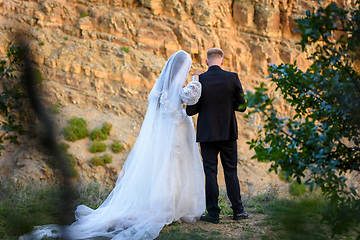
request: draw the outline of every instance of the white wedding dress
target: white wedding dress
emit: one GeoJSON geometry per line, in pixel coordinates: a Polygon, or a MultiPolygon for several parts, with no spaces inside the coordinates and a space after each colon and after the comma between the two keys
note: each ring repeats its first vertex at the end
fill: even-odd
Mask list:
{"type": "Polygon", "coordinates": [[[177,221],[192,223],[196,222],[205,210],[204,175],[200,156],[195,137],[195,132],[191,118],[187,116],[181,103],[196,104],[201,94],[201,84],[196,81],[190,82],[187,87],[183,88],[191,66],[191,58],[185,51],[178,51],[170,57],[149,95],[149,104],[144,121],[137,140],[125,163],[114,188],[108,197],[98,209],[94,210],[82,205],[78,206],[75,213],[77,220],[72,225],[65,227],[62,233],[58,231],[61,227],[54,225],[38,226],[30,233],[19,238],[22,239],[40,239],[45,236],[54,237],[62,236],[68,239],[89,239],[99,237],[103,237],[115,239],[156,239],[164,225],[177,221]]]}

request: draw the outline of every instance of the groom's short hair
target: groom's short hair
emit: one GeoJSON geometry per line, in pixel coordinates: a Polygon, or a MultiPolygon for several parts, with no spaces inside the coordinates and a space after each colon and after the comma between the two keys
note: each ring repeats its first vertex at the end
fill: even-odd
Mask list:
{"type": "Polygon", "coordinates": [[[212,48],[208,50],[207,53],[207,59],[209,60],[213,58],[218,58],[222,59],[224,58],[224,54],[223,50],[222,50],[219,48],[212,48]]]}

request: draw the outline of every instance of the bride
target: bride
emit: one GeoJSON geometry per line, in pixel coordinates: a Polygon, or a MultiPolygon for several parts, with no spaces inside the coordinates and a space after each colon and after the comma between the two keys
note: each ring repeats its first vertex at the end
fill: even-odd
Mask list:
{"type": "Polygon", "coordinates": [[[137,140],[124,165],[114,188],[108,197],[99,208],[94,210],[83,205],[78,206],[75,212],[76,220],[71,226],[65,227],[65,231],[59,233],[60,227],[55,225],[38,226],[34,231],[21,237],[20,239],[40,239],[45,236],[52,237],[62,236],[68,239],[86,239],[98,237],[103,237],[115,239],[153,239],[157,237],[164,225],[177,221],[191,223],[196,222],[205,210],[204,175],[200,156],[195,138],[195,132],[191,118],[187,116],[182,106],[183,101],[191,106],[197,102],[201,94],[201,84],[195,79],[183,88],[185,82],[189,73],[192,61],[190,55],[181,50],[171,56],[164,67],[148,98],[149,103],[145,118],[137,140]]]}

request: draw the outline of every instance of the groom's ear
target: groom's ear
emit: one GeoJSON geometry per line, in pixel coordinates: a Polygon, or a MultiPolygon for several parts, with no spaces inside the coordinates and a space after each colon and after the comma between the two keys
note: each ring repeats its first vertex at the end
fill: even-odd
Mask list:
{"type": "Polygon", "coordinates": [[[224,59],[222,59],[221,61],[221,65],[222,67],[224,63],[224,59]]]}
{"type": "Polygon", "coordinates": [[[206,61],[205,61],[207,66],[209,66],[208,61],[207,59],[206,61]]]}

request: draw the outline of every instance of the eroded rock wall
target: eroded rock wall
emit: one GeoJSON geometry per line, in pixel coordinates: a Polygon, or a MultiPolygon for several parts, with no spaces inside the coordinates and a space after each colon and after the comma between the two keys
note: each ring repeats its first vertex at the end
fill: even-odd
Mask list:
{"type": "MultiPolygon", "coordinates": [[[[320,5],[327,5],[331,0],[157,0],[29,0],[0,0],[0,55],[4,56],[7,48],[12,42],[16,32],[19,32],[29,40],[32,53],[45,79],[42,87],[50,103],[58,103],[67,110],[72,105],[79,109],[95,108],[118,115],[120,121],[128,123],[135,122],[138,130],[126,129],[133,132],[133,137],[122,140],[131,148],[143,118],[147,105],[147,95],[169,56],[178,50],[182,49],[190,53],[193,59],[192,72],[196,69],[206,71],[205,59],[207,50],[212,47],[221,47],[225,53],[225,69],[238,73],[245,90],[251,90],[262,81],[266,81],[268,63],[292,63],[295,59],[300,67],[306,68],[310,64],[306,59],[306,54],[301,52],[296,43],[299,39],[299,33],[295,32],[296,26],[294,19],[303,16],[306,10],[320,5]]],[[[239,155],[245,162],[249,157],[249,150],[245,142],[254,136],[255,130],[239,113],[239,155]]],[[[34,172],[41,175],[40,167],[37,171],[26,170],[26,165],[12,165],[15,160],[13,153],[9,152],[2,156],[8,156],[7,172],[20,171],[21,176],[34,172]]],[[[89,153],[78,156],[80,174],[87,175],[80,171],[88,163],[89,153]]],[[[81,114],[86,118],[87,111],[74,110],[67,112],[62,117],[81,114]]],[[[338,0],[339,5],[354,6],[355,0],[338,0]]],[[[277,103],[284,113],[289,111],[289,107],[283,104],[279,95],[277,103]]],[[[71,146],[87,151],[88,143],[71,146]]],[[[250,172],[256,171],[256,166],[248,160],[250,172]]],[[[122,165],[117,163],[116,167],[113,172],[117,173],[122,165]]],[[[67,122],[62,121],[62,128],[67,122]]],[[[126,159],[125,155],[118,159],[126,159]]],[[[94,169],[94,177],[98,171],[94,169]]],[[[44,164],[38,159],[39,165],[44,164]]]]}

